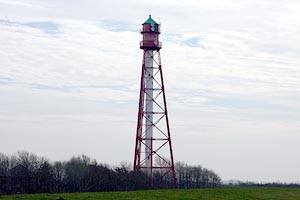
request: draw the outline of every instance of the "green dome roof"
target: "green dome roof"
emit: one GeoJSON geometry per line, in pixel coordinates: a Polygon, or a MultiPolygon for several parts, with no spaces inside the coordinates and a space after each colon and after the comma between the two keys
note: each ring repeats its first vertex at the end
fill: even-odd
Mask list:
{"type": "Polygon", "coordinates": [[[149,19],[148,17],[147,21],[144,22],[144,24],[158,24],[158,23],[154,21],[151,17],[151,15],[149,15],[149,19]]]}

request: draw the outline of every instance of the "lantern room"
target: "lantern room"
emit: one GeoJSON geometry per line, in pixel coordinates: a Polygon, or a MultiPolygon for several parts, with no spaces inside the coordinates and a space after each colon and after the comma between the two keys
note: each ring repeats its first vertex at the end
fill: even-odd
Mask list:
{"type": "Polygon", "coordinates": [[[149,19],[145,22],[142,25],[141,34],[143,34],[143,39],[140,43],[140,47],[141,49],[150,50],[157,50],[161,49],[161,43],[159,40],[160,29],[160,25],[151,18],[151,15],[149,15],[149,19]]]}

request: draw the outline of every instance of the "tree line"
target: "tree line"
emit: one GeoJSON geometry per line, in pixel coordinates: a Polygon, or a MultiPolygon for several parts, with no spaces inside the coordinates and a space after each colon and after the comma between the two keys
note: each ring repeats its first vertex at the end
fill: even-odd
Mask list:
{"type": "MultiPolygon", "coordinates": [[[[100,163],[84,155],[73,157],[67,161],[59,161],[51,162],[47,159],[25,151],[20,151],[13,155],[7,155],[0,153],[0,194],[35,193],[49,193],[72,192],[89,192],[112,191],[123,191],[143,189],[151,189],[172,188],[172,176],[163,176],[158,172],[153,175],[153,183],[146,174],[141,171],[133,171],[129,164],[124,163],[119,166],[112,167],[106,164],[100,163]]],[[[177,162],[175,165],[177,176],[177,184],[179,188],[195,188],[216,187],[220,185],[221,181],[220,177],[212,171],[200,166],[190,166],[183,162],[177,162]]]]}
{"type": "Polygon", "coordinates": [[[281,181],[275,182],[262,182],[248,181],[244,181],[234,180],[234,182],[223,183],[224,186],[229,187],[277,187],[294,188],[300,188],[300,184],[297,182],[279,182],[281,181]]]}

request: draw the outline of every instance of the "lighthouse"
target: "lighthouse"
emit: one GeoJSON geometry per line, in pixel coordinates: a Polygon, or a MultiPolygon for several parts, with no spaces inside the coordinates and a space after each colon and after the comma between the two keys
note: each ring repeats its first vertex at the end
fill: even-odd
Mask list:
{"type": "Polygon", "coordinates": [[[138,116],[137,123],[136,138],[134,162],[134,170],[143,170],[152,180],[155,173],[163,177],[172,177],[173,187],[176,188],[176,177],[173,156],[167,105],[161,61],[160,50],[162,48],[162,44],[159,40],[159,36],[161,32],[160,25],[149,14],[149,18],[142,24],[141,34],[143,35],[143,39],[140,43],[140,47],[143,51],[142,71],[141,75],[140,90],[138,116]]]}

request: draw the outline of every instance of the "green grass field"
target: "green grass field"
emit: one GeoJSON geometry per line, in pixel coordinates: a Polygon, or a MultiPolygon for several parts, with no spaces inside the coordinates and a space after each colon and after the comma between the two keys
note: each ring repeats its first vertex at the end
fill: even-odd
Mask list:
{"type": "Polygon", "coordinates": [[[237,200],[241,199],[250,200],[300,200],[300,189],[288,188],[241,188],[235,187],[231,188],[226,188],[203,189],[183,190],[162,190],[121,192],[84,193],[53,194],[20,195],[0,196],[0,200],[10,200],[15,199],[30,200],[28,199],[37,200],[55,200],[61,198],[68,200],[237,200]]]}

